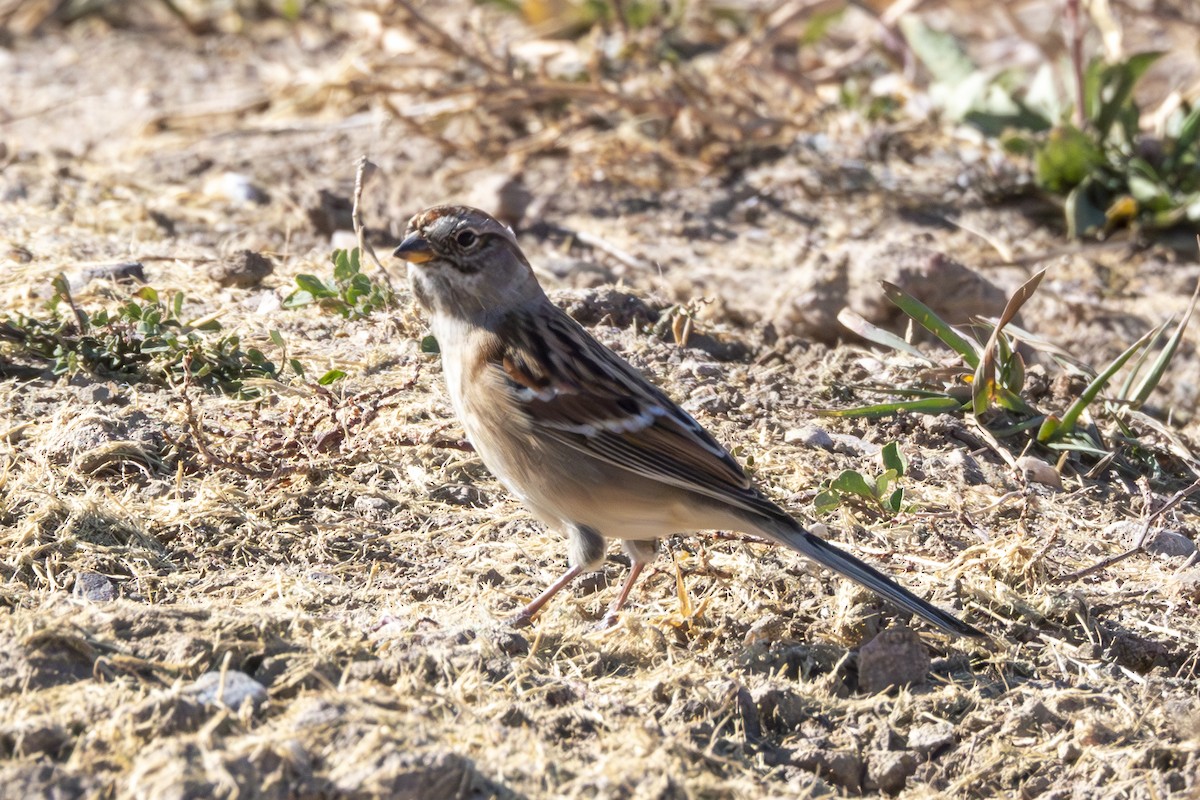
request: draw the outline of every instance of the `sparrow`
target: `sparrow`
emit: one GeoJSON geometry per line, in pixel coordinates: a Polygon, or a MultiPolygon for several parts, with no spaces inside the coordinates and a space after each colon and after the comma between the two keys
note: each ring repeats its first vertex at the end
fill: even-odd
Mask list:
{"type": "Polygon", "coordinates": [[[511,230],[483,211],[459,205],[439,205],[414,215],[394,255],[406,262],[413,295],[428,316],[441,353],[444,378],[454,410],[484,464],[542,522],[567,534],[569,569],[510,620],[516,626],[528,625],[546,603],[580,574],[597,569],[605,558],[607,539],[619,539],[633,566],[600,625],[605,627],[615,622],[642,570],[656,558],[658,540],[675,533],[737,529],[791,549],[859,583],[949,634],[986,639],[982,631],[921,599],[863,561],[816,536],[755,488],[737,461],[702,426],[621,357],[600,343],[547,297],[511,230]]]}

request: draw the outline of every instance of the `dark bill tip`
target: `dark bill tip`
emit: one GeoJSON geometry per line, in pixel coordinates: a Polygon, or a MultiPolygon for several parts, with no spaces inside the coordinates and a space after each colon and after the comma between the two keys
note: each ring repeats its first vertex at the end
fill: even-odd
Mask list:
{"type": "Polygon", "coordinates": [[[435,255],[427,240],[419,234],[415,233],[405,238],[402,242],[393,252],[393,256],[415,264],[419,264],[431,260],[435,255]]]}

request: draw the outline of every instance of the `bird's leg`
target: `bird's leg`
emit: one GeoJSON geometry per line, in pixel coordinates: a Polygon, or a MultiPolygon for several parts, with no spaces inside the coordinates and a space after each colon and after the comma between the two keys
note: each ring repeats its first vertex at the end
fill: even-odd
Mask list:
{"type": "Polygon", "coordinates": [[[605,615],[597,625],[597,629],[603,630],[612,627],[618,620],[620,611],[628,599],[634,584],[647,564],[635,561],[618,595],[610,605],[605,615]]]}
{"type": "Polygon", "coordinates": [[[657,540],[648,541],[626,540],[623,544],[623,548],[631,559],[631,569],[619,593],[610,605],[605,615],[597,625],[597,629],[602,630],[612,627],[617,621],[621,610],[627,601],[634,585],[644,568],[653,561],[657,554],[657,540]]]}
{"type": "Polygon", "coordinates": [[[567,572],[514,616],[509,619],[509,625],[520,628],[528,626],[542,607],[581,573],[595,569],[603,562],[606,543],[604,537],[592,528],[582,525],[576,524],[570,526],[567,530],[569,562],[571,566],[567,572]]]}
{"type": "Polygon", "coordinates": [[[516,628],[522,628],[530,625],[533,617],[539,612],[544,605],[573,580],[585,570],[580,566],[572,566],[567,572],[515,615],[508,620],[509,625],[516,628]]]}

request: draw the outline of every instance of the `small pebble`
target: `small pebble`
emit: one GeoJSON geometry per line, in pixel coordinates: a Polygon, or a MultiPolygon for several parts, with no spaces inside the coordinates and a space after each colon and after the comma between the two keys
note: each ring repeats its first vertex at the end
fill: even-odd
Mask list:
{"type": "Polygon", "coordinates": [[[117,589],[108,577],[100,573],[92,571],[84,571],[77,574],[73,590],[74,595],[92,602],[105,602],[115,600],[117,596],[117,589]]]}
{"type": "Polygon", "coordinates": [[[1053,466],[1044,461],[1031,456],[1023,456],[1016,461],[1016,465],[1021,471],[1026,481],[1042,484],[1059,490],[1063,489],[1061,477],[1053,466]]]}
{"type": "Polygon", "coordinates": [[[885,630],[861,648],[858,658],[860,689],[866,693],[877,693],[896,686],[925,684],[930,666],[930,658],[927,650],[916,633],[907,628],[890,628],[885,630]]]}
{"type": "Polygon", "coordinates": [[[222,674],[218,671],[208,672],[202,675],[184,689],[184,693],[207,705],[222,705],[235,710],[240,708],[248,698],[256,712],[268,699],[267,690],[257,681],[245,673],[234,670],[227,670],[224,675],[224,685],[222,691],[222,674]]]}

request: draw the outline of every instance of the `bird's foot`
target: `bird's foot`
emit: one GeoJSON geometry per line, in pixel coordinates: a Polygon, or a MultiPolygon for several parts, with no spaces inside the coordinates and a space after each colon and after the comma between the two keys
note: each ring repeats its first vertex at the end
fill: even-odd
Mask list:
{"type": "Polygon", "coordinates": [[[505,619],[505,624],[509,627],[515,629],[523,629],[531,626],[533,617],[536,612],[531,612],[528,607],[505,619]]]}
{"type": "Polygon", "coordinates": [[[594,631],[601,632],[606,631],[615,627],[618,623],[620,619],[620,611],[610,609],[601,620],[596,623],[594,627],[594,631]]]}

